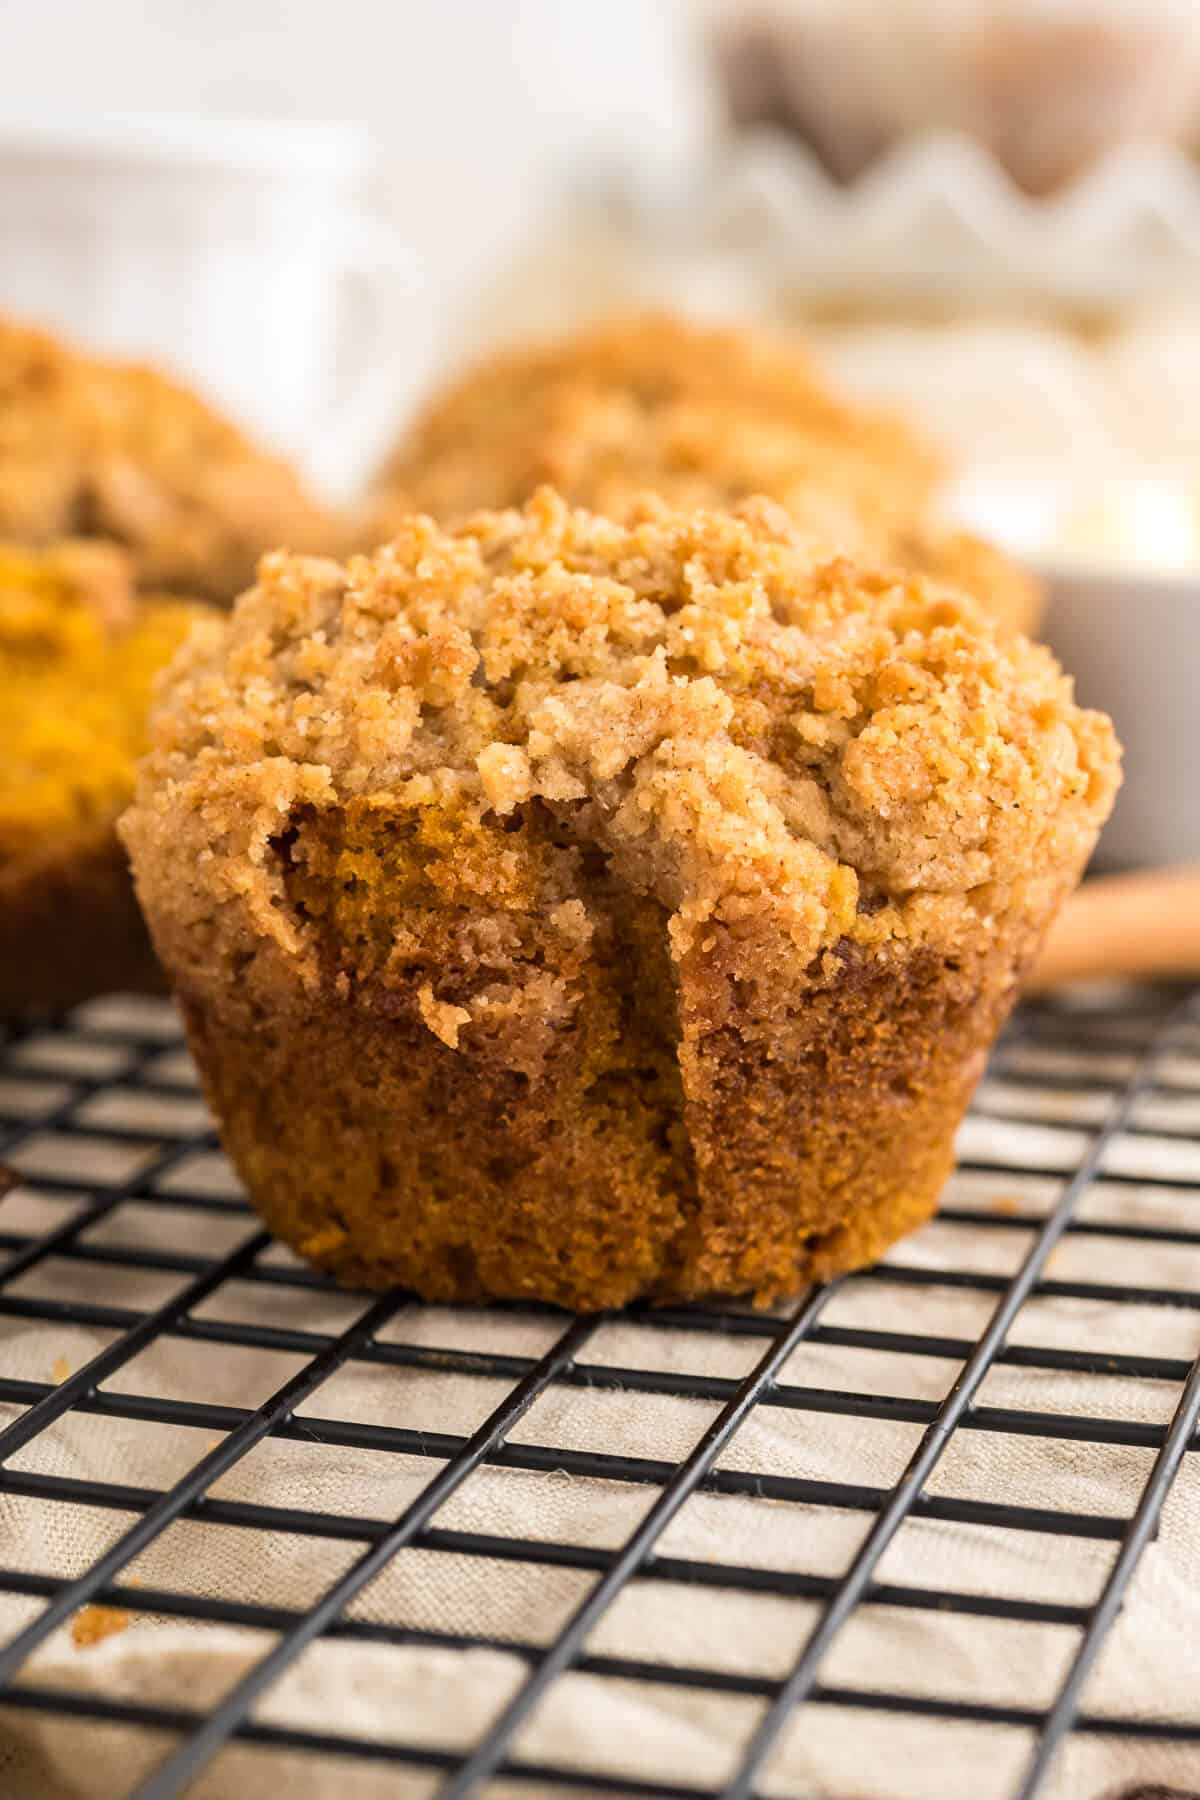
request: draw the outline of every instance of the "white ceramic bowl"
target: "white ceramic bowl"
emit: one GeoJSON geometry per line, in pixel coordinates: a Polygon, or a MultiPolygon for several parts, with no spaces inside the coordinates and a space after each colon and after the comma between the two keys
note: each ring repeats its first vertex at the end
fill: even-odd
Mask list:
{"type": "Polygon", "coordinates": [[[1090,490],[1048,469],[1041,478],[1009,483],[988,479],[961,479],[945,496],[945,516],[999,543],[1037,572],[1047,588],[1047,605],[1040,632],[1075,680],[1078,699],[1111,715],[1125,749],[1123,785],[1096,854],[1096,867],[1113,870],[1200,861],[1200,770],[1194,770],[1200,713],[1200,512],[1192,484],[1127,470],[1090,490]]]}
{"type": "Polygon", "coordinates": [[[1048,572],[1049,602],[1042,633],[1075,679],[1079,700],[1111,714],[1125,748],[1124,784],[1096,855],[1097,867],[1116,869],[1200,860],[1200,577],[1094,572],[1084,569],[1048,572]]]}

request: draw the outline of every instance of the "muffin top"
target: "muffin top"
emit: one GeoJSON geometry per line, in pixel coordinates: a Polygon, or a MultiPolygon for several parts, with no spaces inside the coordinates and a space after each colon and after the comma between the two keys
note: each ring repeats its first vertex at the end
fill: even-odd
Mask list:
{"type": "Polygon", "coordinates": [[[268,941],[316,979],[312,943],[285,886],[278,846],[295,818],[354,808],[393,821],[418,815],[485,828],[486,853],[460,861],[442,901],[488,913],[568,904],[570,885],[549,892],[533,872],[530,820],[550,821],[560,840],[600,852],[618,881],[666,908],[674,955],[707,951],[720,935],[752,959],[765,933],[800,971],[839,940],[956,943],[1027,907],[1030,884],[1054,894],[1079,871],[1116,790],[1118,751],[1107,719],[1079,709],[1050,652],[998,630],[967,597],[842,560],[820,561],[782,509],[754,500],[731,514],[675,512],[648,500],[623,524],[576,510],[543,489],[522,509],[478,516],[451,532],[412,515],[386,547],[347,564],[271,555],[228,621],[200,626],[175,664],[155,713],[152,747],[123,827],[150,910],[174,927],[216,921],[228,947],[268,941]]]}
{"type": "Polygon", "coordinates": [[[189,389],[151,368],[84,355],[50,335],[0,318],[0,537],[37,546],[64,537],[108,538],[129,548],[141,586],[159,586],[227,601],[252,580],[260,552],[282,544],[297,550],[327,549],[335,540],[331,523],[286,463],[263,452],[189,389]]]}
{"type": "Polygon", "coordinates": [[[145,748],[150,690],[155,673],[168,660],[202,609],[184,601],[136,598],[128,557],[109,545],[81,542],[61,544],[39,554],[0,544],[0,716],[3,720],[4,754],[0,758],[0,864],[96,829],[109,829],[133,792],[135,761],[145,748]]]}
{"type": "Polygon", "coordinates": [[[1018,629],[1031,622],[1036,608],[1036,586],[1003,557],[961,536],[945,538],[926,523],[941,465],[933,450],[896,418],[839,400],[796,345],[760,332],[704,327],[667,316],[613,322],[588,333],[486,363],[436,402],[385,467],[360,535],[374,543],[390,535],[406,512],[421,509],[450,524],[479,509],[519,505],[542,483],[553,485],[574,503],[614,518],[626,517],[642,496],[653,491],[680,509],[727,508],[752,495],[765,495],[783,506],[816,547],[872,562],[891,561],[939,576],[951,565],[988,609],[1018,629]]]}
{"type": "MultiPolygon", "coordinates": [[[[494,357],[437,398],[384,468],[378,486],[402,507],[423,510],[450,521],[475,510],[521,504],[540,483],[554,484],[575,503],[615,517],[650,488],[682,507],[721,506],[759,491],[786,504],[790,496],[802,521],[804,492],[821,485],[827,506],[870,490],[881,512],[893,507],[907,515],[926,501],[940,466],[932,451],[894,417],[848,405],[831,392],[801,348],[762,332],[701,326],[666,314],[617,319],[569,338],[494,357]]],[[[814,495],[817,520],[827,516],[814,495]]]]}

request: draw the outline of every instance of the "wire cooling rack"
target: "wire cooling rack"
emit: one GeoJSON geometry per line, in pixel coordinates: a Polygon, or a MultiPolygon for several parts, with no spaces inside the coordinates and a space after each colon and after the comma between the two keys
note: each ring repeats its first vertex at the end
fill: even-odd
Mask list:
{"type": "MultiPolygon", "coordinates": [[[[304,1320],[329,1287],[270,1244],[225,1178],[170,1006],[112,998],[12,1036],[0,1062],[0,1156],[20,1182],[0,1212],[0,1342],[35,1327],[96,1330],[104,1345],[79,1367],[37,1379],[0,1375],[0,1503],[96,1509],[115,1516],[102,1551],[74,1571],[10,1563],[0,1529],[0,1598],[21,1597],[21,1621],[0,1648],[0,1714],[131,1729],[155,1747],[123,1793],[167,1800],[236,1743],[332,1769],[361,1763],[421,1773],[443,1800],[493,1792],[606,1794],[673,1800],[803,1791],[771,1784],[772,1757],[802,1708],[840,1711],[850,1732],[906,1726],[977,1725],[1011,1734],[1017,1752],[1004,1793],[1035,1795],[1080,1737],[1176,1746],[1200,1771],[1200,1688],[1191,1715],[1155,1717],[1153,1693],[1118,1717],[1089,1707],[1085,1687],[1120,1611],[1155,1605],[1135,1579],[1197,1433],[1200,1367],[1189,1355],[1146,1354],[1124,1319],[1168,1316],[1200,1340],[1200,995],[1164,989],[1024,1007],[1000,1044],[961,1142],[961,1162],[938,1221],[875,1269],[809,1294],[787,1311],[642,1309],[632,1317],[650,1345],[678,1334],[703,1349],[701,1369],[617,1363],[601,1354],[608,1321],[506,1307],[482,1316],[483,1348],[457,1348],[448,1308],[444,1344],[414,1323],[436,1315],[397,1296],[354,1300],[344,1329],[315,1330],[304,1320]],[[335,1638],[462,1651],[497,1645],[519,1661],[520,1676],[466,1744],[355,1734],[338,1716],[272,1723],[259,1704],[313,1644],[335,1638]],[[576,1676],[752,1700],[748,1728],[712,1781],[530,1759],[517,1741],[555,1684],[576,1676]],[[190,1708],[186,1691],[163,1702],[26,1677],[52,1634],[92,1605],[131,1608],[161,1619],[258,1629],[265,1643],[211,1706],[190,1708]],[[840,1635],[873,1609],[1068,1632],[1051,1691],[1029,1700],[956,1698],[897,1666],[890,1682],[854,1687],[827,1672],[840,1635]],[[749,1674],[737,1656],[724,1666],[601,1653],[596,1633],[622,1597],[646,1583],[761,1596],[810,1610],[787,1669],[749,1674]],[[538,1642],[495,1628],[450,1630],[362,1617],[354,1602],[399,1555],[451,1553],[484,1582],[499,1562],[581,1574],[581,1595],[538,1642]],[[1007,1531],[1111,1550],[1094,1590],[1080,1599],[960,1589],[943,1579],[888,1581],[885,1560],[903,1530],[933,1519],[989,1537],[1007,1531]],[[323,1539],[348,1543],[352,1556],[305,1607],[275,1606],[128,1579],[134,1561],[182,1520],[203,1520],[224,1545],[239,1531],[265,1530],[295,1558],[323,1539]],[[224,1498],[212,1490],[267,1440],[362,1449],[421,1461],[416,1494],[393,1519],[224,1498]],[[646,1496],[631,1531],[615,1546],[447,1527],[437,1516],[482,1469],[505,1481],[564,1471],[577,1484],[628,1484],[646,1496]],[[697,1496],[736,1496],[810,1523],[826,1514],[860,1519],[856,1548],[833,1570],[793,1566],[725,1562],[670,1553],[672,1525],[697,1496]],[[799,1475],[739,1461],[739,1435],[766,1408],[814,1435],[835,1421],[903,1423],[913,1447],[890,1485],[799,1475]],[[706,1404],[705,1427],[678,1458],[624,1455],[516,1430],[547,1396],[570,1389],[585,1403],[603,1393],[706,1404]],[[158,1490],[46,1470],[29,1453],[79,1415],[204,1431],[209,1448],[158,1490]],[[472,1433],[352,1418],[305,1404],[356,1365],[500,1383],[502,1398],[472,1433]],[[188,1344],[196,1383],[221,1350],[288,1352],[299,1366],[257,1406],[231,1406],[215,1382],[202,1399],[140,1393],[114,1377],[167,1339],[188,1344]],[[1142,1457],[1130,1507],[1121,1513],[1055,1503],[1020,1471],[1028,1440],[1142,1457]],[[1161,1406],[1153,1419],[988,1403],[996,1378],[1029,1374],[1154,1384],[1161,1406]],[[954,1445],[990,1433],[1001,1498],[953,1491],[954,1445]],[[1082,1339],[1046,1341],[1024,1323],[1048,1300],[1083,1318],[1082,1339]],[[842,1385],[796,1378],[812,1350],[844,1358],[842,1385]],[[505,1349],[513,1319],[535,1319],[549,1347],[517,1356],[505,1349]],[[130,1272],[167,1284],[159,1305],[120,1305],[130,1272]],[[946,1255],[947,1235],[1000,1246],[991,1264],[946,1255]],[[210,1304],[247,1283],[259,1298],[247,1319],[210,1304]],[[938,1332],[947,1296],[977,1322],[970,1331],[938,1332]],[[1139,1256],[1173,1256],[1171,1281],[1139,1279],[1139,1256]],[[860,1369],[881,1352],[893,1379],[870,1386],[860,1369]],[[269,1323],[269,1299],[288,1297],[291,1322],[269,1323]],[[934,1366],[953,1370],[940,1394],[919,1377],[934,1366]],[[1062,1257],[1086,1247],[1086,1275],[1062,1257]]],[[[983,1792],[967,1751],[960,1792],[983,1792]]],[[[812,1785],[841,1794],[834,1776],[812,1785]]]]}

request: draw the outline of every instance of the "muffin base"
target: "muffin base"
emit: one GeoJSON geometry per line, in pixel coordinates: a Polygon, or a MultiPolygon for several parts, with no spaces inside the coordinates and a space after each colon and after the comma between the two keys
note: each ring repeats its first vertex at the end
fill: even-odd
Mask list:
{"type": "Polygon", "coordinates": [[[112,826],[89,835],[53,845],[35,857],[25,857],[0,866],[0,1017],[11,1017],[35,1008],[54,1009],[69,1007],[99,993],[120,990],[162,992],[164,984],[134,892],[127,856],[112,826]]]}
{"type": "Polygon", "coordinates": [[[315,1265],[354,1286],[408,1288],[431,1300],[536,1299],[582,1310],[617,1307],[639,1297],[662,1301],[748,1294],[763,1305],[873,1259],[932,1212],[952,1163],[954,1132],[1017,984],[1016,946],[950,959],[925,950],[881,957],[846,943],[823,958],[801,1003],[761,1035],[744,1036],[735,1016],[713,1026],[729,995],[718,969],[680,970],[673,1035],[656,1007],[639,1012],[630,997],[647,990],[645,955],[656,933],[619,937],[583,977],[595,987],[569,1028],[551,1028],[524,1068],[478,1044],[449,1048],[422,1023],[411,995],[395,988],[264,996],[182,997],[191,1043],[232,1158],[270,1229],[315,1265]],[[619,1007],[619,1032],[595,1028],[613,1002],[619,1007]]]}

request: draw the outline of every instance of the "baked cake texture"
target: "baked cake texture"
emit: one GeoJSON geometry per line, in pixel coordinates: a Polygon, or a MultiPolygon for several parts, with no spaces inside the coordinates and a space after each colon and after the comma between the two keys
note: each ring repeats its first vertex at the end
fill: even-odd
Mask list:
{"type": "Polygon", "coordinates": [[[133,891],[127,857],[116,835],[116,820],[133,794],[135,762],[146,746],[146,720],[153,677],[174,652],[200,608],[178,601],[135,598],[129,560],[113,546],[65,543],[40,553],[0,545],[0,705],[5,749],[0,762],[0,1017],[35,1005],[65,1006],[104,990],[161,984],[133,891]]]}
{"type": "Polygon", "coordinates": [[[647,503],[624,524],[572,509],[546,489],[523,509],[479,516],[456,532],[414,515],[376,555],[335,562],[269,556],[229,620],[198,629],[173,667],[123,832],[157,948],[182,1002],[193,1048],[232,1159],[272,1230],[319,1266],[354,1284],[407,1286],[432,1299],[518,1296],[595,1309],[632,1300],[745,1292],[764,1302],[871,1258],[934,1208],[960,1115],[1045,927],[1081,870],[1113,798],[1119,756],[1108,720],[1078,708],[1050,652],[999,630],[967,597],[844,561],[817,562],[785,513],[763,501],[726,516],[647,503]]]}
{"type": "Polygon", "coordinates": [[[129,549],[140,585],[230,602],[253,579],[258,554],[282,544],[298,551],[327,550],[341,542],[327,513],[307,494],[289,464],[264,452],[191,390],[152,368],[86,355],[47,333],[0,317],[0,539],[41,547],[63,537],[106,538],[129,549]]]}
{"type": "Polygon", "coordinates": [[[965,586],[988,610],[1016,630],[1032,630],[1042,605],[1038,583],[999,552],[967,534],[942,532],[930,521],[935,491],[943,472],[940,458],[899,419],[838,398],[796,344],[759,331],[706,327],[668,316],[650,315],[606,323],[565,340],[493,358],[437,398],[384,468],[357,535],[369,547],[384,540],[409,511],[423,511],[452,524],[478,510],[521,505],[540,484],[552,484],[573,503],[614,518],[625,518],[645,493],[654,491],[679,509],[725,509],[755,494],[783,505],[814,546],[881,565],[892,563],[965,586]]]}

